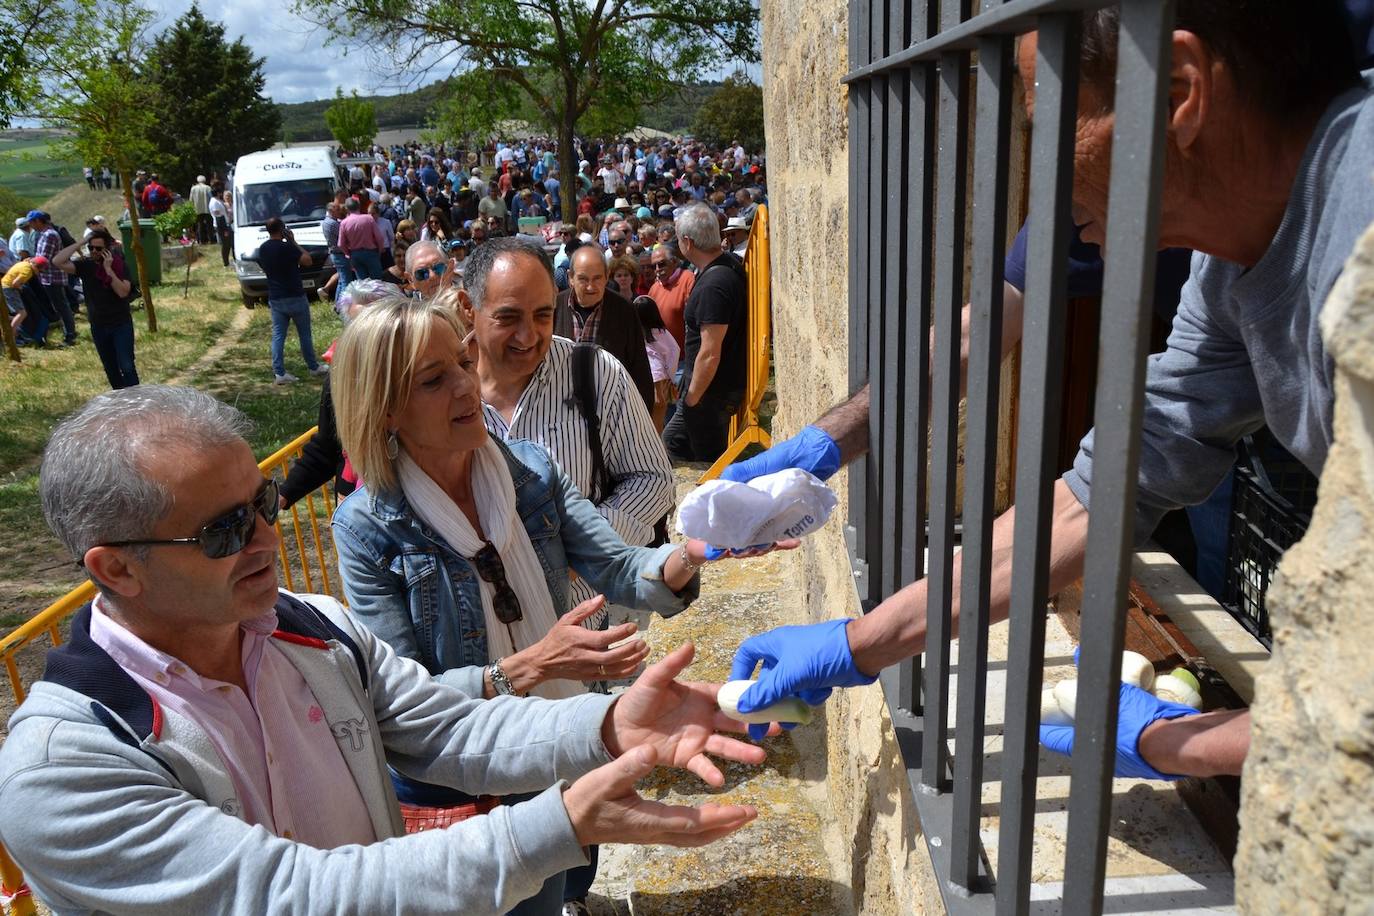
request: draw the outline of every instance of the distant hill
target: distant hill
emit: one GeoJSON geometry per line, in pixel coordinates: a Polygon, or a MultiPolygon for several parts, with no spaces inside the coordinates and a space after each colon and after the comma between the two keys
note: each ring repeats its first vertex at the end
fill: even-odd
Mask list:
{"type": "MultiPolygon", "coordinates": [[[[430,113],[447,90],[448,81],[442,80],[414,91],[395,95],[359,97],[374,104],[378,128],[382,130],[413,128],[422,129],[427,125],[430,113]]],[[[639,120],[640,124],[672,133],[684,132],[688,129],[698,109],[708,96],[719,87],[721,83],[684,84],[678,95],[656,105],[646,107],[639,120]]],[[[315,101],[278,105],[282,118],[283,130],[292,143],[311,140],[328,140],[331,136],[324,119],[324,112],[333,102],[333,98],[315,101]]]]}

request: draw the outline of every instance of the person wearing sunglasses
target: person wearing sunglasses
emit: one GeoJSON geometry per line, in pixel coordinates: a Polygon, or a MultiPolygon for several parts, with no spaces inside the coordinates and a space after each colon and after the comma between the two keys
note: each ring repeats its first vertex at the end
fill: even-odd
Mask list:
{"type": "MultiPolygon", "coordinates": [[[[539,444],[526,440],[501,441],[484,427],[477,347],[459,311],[444,302],[381,303],[373,306],[347,328],[337,346],[335,404],[341,440],[365,484],[340,504],[332,522],[343,585],[353,616],[402,656],[419,661],[432,676],[473,696],[576,696],[586,692],[585,682],[621,678],[634,674],[650,651],[632,622],[597,631],[581,626],[607,602],[671,616],[686,608],[697,596],[708,545],[696,540],[656,548],[630,547],[539,444]],[[571,608],[570,570],[602,594],[571,608]]],[[[409,774],[396,774],[396,788],[411,830],[448,824],[485,801],[409,774]]],[[[512,307],[500,285],[548,267],[532,258],[504,258],[492,272],[475,278],[482,291],[468,290],[491,320],[501,322],[512,307]]],[[[557,913],[562,909],[564,880],[560,872],[519,913],[557,913]]],[[[512,329],[506,348],[534,351],[510,359],[542,359],[526,328],[512,329]]],[[[546,281],[543,323],[552,321],[552,278],[546,281]]]]}
{"type": "Polygon", "coordinates": [[[725,778],[705,753],[754,765],[764,762],[764,750],[716,732],[730,723],[715,707],[716,685],[677,682],[693,654],[689,645],[667,656],[620,697],[584,696],[556,703],[536,698],[481,702],[398,655],[329,596],[283,593],[277,582],[276,485],[263,477],[244,436],[249,422],[240,412],[191,387],[141,386],[98,395],[55,428],[38,474],[42,505],[52,531],[90,575],[99,592],[72,619],[71,638],[48,655],[48,667],[14,716],[0,752],[0,810],[23,813],[0,822],[0,837],[36,894],[57,912],[256,914],[266,912],[506,912],[537,892],[549,876],[586,861],[585,846],[605,841],[698,845],[732,832],[757,816],[750,806],[669,807],[640,799],[633,786],[658,764],[689,769],[717,787],[725,778]],[[413,776],[475,793],[544,790],[528,802],[435,831],[406,837],[387,762],[413,776]]]}
{"type": "Polygon", "coordinates": [[[111,388],[119,389],[140,384],[135,361],[135,335],[130,306],[133,290],[123,258],[116,250],[109,230],[99,228],[93,230],[85,240],[66,247],[54,256],[53,265],[66,273],[80,278],[85,299],[92,340],[111,388]],[[88,249],[85,257],[76,257],[83,245],[88,249]]]}
{"type": "Polygon", "coordinates": [[[406,276],[412,291],[422,298],[432,298],[444,289],[453,285],[457,277],[456,264],[435,240],[422,240],[411,245],[406,251],[406,276]]]}

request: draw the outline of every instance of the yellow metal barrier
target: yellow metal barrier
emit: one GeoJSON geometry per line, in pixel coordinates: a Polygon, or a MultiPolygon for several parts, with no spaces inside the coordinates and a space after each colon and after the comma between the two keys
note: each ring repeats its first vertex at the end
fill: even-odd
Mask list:
{"type": "Polygon", "coordinates": [[[746,392],[731,422],[729,446],[700,479],[699,484],[714,479],[751,444],[758,444],[766,448],[772,445],[770,435],[760,425],[758,411],[768,386],[771,351],[771,277],[768,209],[760,204],[753,218],[744,262],[747,276],[748,302],[748,358],[746,392]]]}
{"type": "Polygon", "coordinates": [[[32,893],[24,881],[22,872],[4,848],[0,845],[0,892],[11,916],[34,916],[36,909],[32,893]]]}
{"type": "MultiPolygon", "coordinates": [[[[337,576],[331,578],[331,566],[335,563],[332,542],[327,545],[328,520],[336,505],[330,486],[326,484],[306,496],[280,515],[275,525],[279,540],[279,570],[282,584],[287,590],[329,594],[342,600],[342,594],[335,594],[337,576]],[[319,508],[324,510],[322,520],[319,508]]],[[[60,623],[94,597],[96,587],[88,581],[69,592],[25,623],[0,639],[0,650],[16,701],[22,702],[26,694],[15,659],[21,649],[47,634],[54,646],[61,643],[60,623]]],[[[312,428],[261,462],[259,466],[265,476],[284,477],[292,461],[299,457],[304,446],[316,431],[312,428]]]]}

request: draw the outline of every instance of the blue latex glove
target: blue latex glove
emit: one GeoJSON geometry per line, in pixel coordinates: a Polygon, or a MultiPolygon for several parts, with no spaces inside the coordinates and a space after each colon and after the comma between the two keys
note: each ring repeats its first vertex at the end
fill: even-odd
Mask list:
{"type": "MultiPolygon", "coordinates": [[[[1138,749],[1140,735],[1147,726],[1160,719],[1170,719],[1199,714],[1197,710],[1185,705],[1164,701],[1133,685],[1122,683],[1120,687],[1116,748],[1115,775],[1119,777],[1165,780],[1176,780],[1184,777],[1161,773],[1144,760],[1138,749]]],[[[1040,741],[1048,750],[1069,756],[1073,749],[1075,730],[1073,726],[1053,726],[1041,724],[1040,729],[1040,741]]]]}
{"type": "Polygon", "coordinates": [[[779,443],[751,458],[726,467],[721,474],[721,479],[745,483],[756,477],[791,468],[806,470],[823,481],[835,473],[841,465],[839,447],[832,437],[814,425],[808,425],[795,436],[779,443]]]}
{"type": "MultiPolygon", "coordinates": [[[[736,652],[731,669],[731,680],[751,679],[757,663],[762,662],[762,669],[758,681],[741,695],[738,706],[741,713],[755,712],[794,695],[811,705],[820,705],[830,695],[832,688],[868,685],[877,680],[856,669],[850,649],[846,629],[849,619],[840,619],[807,626],[784,626],[747,639],[736,652]]],[[[756,740],[763,737],[767,730],[767,725],[749,725],[749,734],[756,740]]]]}

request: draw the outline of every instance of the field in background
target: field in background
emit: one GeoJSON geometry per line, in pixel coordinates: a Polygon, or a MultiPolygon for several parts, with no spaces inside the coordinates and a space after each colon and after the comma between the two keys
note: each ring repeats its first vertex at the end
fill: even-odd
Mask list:
{"type": "Polygon", "coordinates": [[[85,187],[80,163],[56,158],[48,140],[21,135],[20,137],[0,136],[0,184],[29,200],[44,200],[78,181],[85,187]]]}
{"type": "Polygon", "coordinates": [[[92,191],[83,181],[65,188],[42,203],[42,208],[51,215],[56,224],[66,226],[75,237],[80,237],[87,219],[96,215],[104,216],[111,232],[119,239],[117,221],[125,211],[122,190],[92,191]]]}

